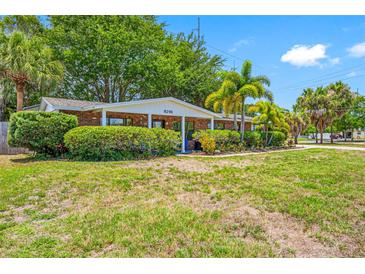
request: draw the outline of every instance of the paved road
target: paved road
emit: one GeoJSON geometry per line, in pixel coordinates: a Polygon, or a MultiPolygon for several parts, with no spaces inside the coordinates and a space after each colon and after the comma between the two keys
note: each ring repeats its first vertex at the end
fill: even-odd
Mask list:
{"type": "Polygon", "coordinates": [[[309,145],[299,144],[298,147],[309,148],[314,148],[329,149],[346,150],[352,150],[361,151],[365,151],[365,145],[364,147],[360,147],[342,146],[337,145],[333,146],[327,145],[320,146],[322,145],[309,145]]]}

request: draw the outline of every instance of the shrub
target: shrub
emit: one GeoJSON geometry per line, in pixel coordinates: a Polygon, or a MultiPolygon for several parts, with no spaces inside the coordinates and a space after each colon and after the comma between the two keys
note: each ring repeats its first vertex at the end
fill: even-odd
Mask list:
{"type": "Polygon", "coordinates": [[[203,151],[207,153],[208,154],[214,154],[216,147],[216,143],[213,137],[212,137],[208,135],[203,135],[199,140],[201,143],[203,151]]]}
{"type": "Polygon", "coordinates": [[[59,155],[65,151],[64,143],[63,142],[64,134],[77,126],[77,118],[76,116],[53,112],[22,111],[24,112],[18,112],[11,115],[9,125],[8,142],[10,146],[27,148],[37,153],[46,154],[53,156],[59,155]]]}
{"type": "Polygon", "coordinates": [[[174,131],[156,128],[150,129],[141,127],[123,126],[85,126],[70,130],[65,136],[65,145],[69,150],[71,158],[82,160],[118,160],[142,158],[153,156],[165,156],[174,154],[179,144],[181,143],[179,133],[174,131]]]}
{"type": "Polygon", "coordinates": [[[238,132],[230,130],[200,130],[202,131],[198,131],[193,134],[193,138],[199,140],[200,143],[202,143],[201,139],[205,136],[209,136],[214,139],[214,140],[216,144],[216,149],[222,151],[222,152],[229,151],[239,151],[244,149],[244,145],[240,142],[240,135],[238,132]]]}
{"type": "Polygon", "coordinates": [[[245,131],[244,136],[244,140],[247,148],[259,148],[263,146],[264,140],[262,139],[262,135],[260,132],[256,131],[245,131]]]}
{"type": "Polygon", "coordinates": [[[268,134],[268,146],[270,146],[279,147],[284,145],[287,138],[287,137],[285,134],[285,133],[278,131],[270,131],[268,134]]]}

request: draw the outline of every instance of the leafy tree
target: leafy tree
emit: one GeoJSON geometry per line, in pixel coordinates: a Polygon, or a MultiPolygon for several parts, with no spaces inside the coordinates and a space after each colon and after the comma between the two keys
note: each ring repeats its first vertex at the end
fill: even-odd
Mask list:
{"type": "Polygon", "coordinates": [[[42,24],[37,16],[32,16],[26,15],[28,16],[20,15],[15,15],[13,16],[4,16],[1,21],[2,26],[5,33],[9,34],[15,31],[19,31],[22,32],[28,36],[28,37],[39,36],[43,34],[45,30],[45,28],[42,24]]]}
{"type": "Polygon", "coordinates": [[[283,113],[277,105],[271,102],[267,101],[258,101],[256,104],[249,107],[249,112],[255,112],[260,114],[253,118],[253,123],[260,125],[264,129],[265,133],[265,144],[268,145],[268,132],[271,130],[277,130],[287,132],[289,129],[289,127],[285,120],[285,117],[283,113]]]}
{"type": "Polygon", "coordinates": [[[66,70],[65,78],[59,94],[63,97],[71,97],[79,99],[93,100],[105,102],[113,102],[129,100],[138,97],[141,84],[150,72],[150,68],[154,62],[156,56],[155,52],[160,50],[162,42],[165,36],[163,25],[156,23],[154,17],[146,16],[51,16],[50,21],[52,26],[47,33],[48,42],[55,51],[57,58],[64,63],[66,70]]]}
{"type": "Polygon", "coordinates": [[[53,59],[52,50],[43,44],[42,40],[37,38],[28,38],[24,33],[16,31],[1,39],[0,48],[0,77],[11,82],[15,86],[17,97],[17,111],[23,110],[23,102],[25,90],[27,85],[51,85],[61,80],[63,72],[63,68],[61,63],[53,59]]]}
{"type": "Polygon", "coordinates": [[[208,54],[204,40],[198,38],[192,34],[187,35],[181,34],[168,36],[163,43],[160,50],[156,52],[157,58],[151,63],[147,76],[141,86],[141,98],[173,96],[200,106],[204,106],[204,100],[213,90],[217,90],[222,82],[221,69],[223,60],[220,56],[208,54]]]}
{"type": "Polygon", "coordinates": [[[216,88],[218,79],[216,73],[220,69],[222,61],[219,56],[210,56],[204,47],[204,42],[191,35],[186,36],[182,34],[174,35],[168,35],[164,29],[164,24],[158,24],[154,16],[50,16],[51,27],[47,35],[49,43],[55,50],[59,59],[64,62],[66,69],[65,79],[58,96],[107,102],[113,102],[156,97],[173,96],[200,105],[204,104],[204,98],[211,90],[216,88]]]}
{"type": "Polygon", "coordinates": [[[345,113],[341,118],[336,120],[334,124],[338,130],[343,131],[343,134],[346,141],[346,131],[350,131],[353,132],[355,128],[356,129],[365,128],[365,96],[357,95],[353,98],[353,103],[351,107],[348,112],[345,113]]]}

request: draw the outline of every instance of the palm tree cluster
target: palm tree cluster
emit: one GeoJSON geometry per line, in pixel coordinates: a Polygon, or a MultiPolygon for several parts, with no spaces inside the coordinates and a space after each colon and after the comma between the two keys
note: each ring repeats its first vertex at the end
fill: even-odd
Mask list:
{"type": "MultiPolygon", "coordinates": [[[[355,96],[348,85],[340,81],[337,82],[324,87],[317,87],[316,89],[308,88],[304,90],[302,95],[297,100],[295,108],[300,110],[307,115],[314,126],[316,130],[316,143],[318,143],[318,139],[317,137],[319,131],[320,135],[320,143],[323,143],[323,134],[325,129],[330,126],[332,128],[334,121],[340,118],[349,111],[355,96]]],[[[331,133],[331,142],[333,142],[333,137],[331,133]]]]}
{"type": "Polygon", "coordinates": [[[237,114],[240,113],[241,117],[240,134],[241,132],[241,142],[244,138],[245,110],[245,103],[247,98],[251,98],[256,99],[264,97],[272,101],[273,97],[271,92],[267,88],[270,84],[270,80],[265,76],[252,76],[252,62],[248,60],[245,60],[242,66],[241,73],[234,71],[227,72],[223,74],[223,81],[221,87],[216,91],[212,93],[206,98],[205,105],[208,108],[212,108],[216,111],[222,110],[226,115],[233,114],[234,124],[234,129],[238,131],[237,118],[237,114]]]}
{"type": "Polygon", "coordinates": [[[290,129],[285,119],[284,113],[282,109],[272,102],[268,101],[258,101],[257,103],[249,107],[249,112],[260,113],[253,118],[253,123],[259,125],[265,132],[265,142],[266,146],[269,143],[268,136],[269,131],[274,131],[274,130],[287,132],[290,129]]]}

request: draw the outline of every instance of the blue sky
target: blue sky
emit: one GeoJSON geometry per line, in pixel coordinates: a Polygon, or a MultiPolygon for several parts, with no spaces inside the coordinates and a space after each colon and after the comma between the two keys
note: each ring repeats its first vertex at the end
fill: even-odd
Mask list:
{"type": "MultiPolygon", "coordinates": [[[[275,102],[283,107],[290,108],[305,87],[313,87],[327,84],[332,81],[342,80],[349,84],[353,90],[365,95],[365,16],[200,16],[201,26],[201,33],[207,43],[207,49],[213,54],[220,54],[226,59],[225,68],[230,70],[234,65],[240,69],[243,59],[249,59],[253,61],[253,74],[265,74],[270,78],[272,83],[270,88],[274,94],[275,102]]],[[[173,32],[190,32],[197,27],[197,16],[159,16],[158,21],[167,23],[167,30],[173,32]]]]}

